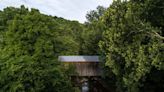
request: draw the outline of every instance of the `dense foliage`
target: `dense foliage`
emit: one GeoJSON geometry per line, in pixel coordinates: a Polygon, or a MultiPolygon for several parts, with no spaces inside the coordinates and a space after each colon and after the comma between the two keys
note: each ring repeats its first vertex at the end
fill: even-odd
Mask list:
{"type": "Polygon", "coordinates": [[[0,83],[0,92],[76,92],[79,90],[72,86],[70,79],[70,75],[73,71],[73,68],[65,67],[57,60],[58,56],[63,55],[101,55],[102,65],[104,69],[104,76],[102,77],[103,83],[114,91],[121,92],[162,92],[164,89],[164,56],[163,58],[164,50],[164,0],[115,0],[107,9],[99,5],[96,10],[91,10],[86,16],[87,20],[83,25],[76,21],[71,21],[54,16],[50,16],[42,14],[36,9],[29,10],[23,6],[20,8],[8,7],[1,11],[0,12],[0,83]]]}
{"type": "Polygon", "coordinates": [[[101,21],[100,22],[101,18],[105,12],[106,10],[106,8],[102,6],[98,6],[96,10],[93,10],[87,13],[86,18],[87,18],[87,22],[85,22],[83,29],[84,29],[82,33],[81,34],[81,38],[82,40],[80,41],[82,44],[81,43],[80,54],[87,55],[100,55],[100,52],[101,54],[98,44],[99,42],[102,38],[102,34],[104,30],[104,25],[101,21]]]}
{"type": "Polygon", "coordinates": [[[103,39],[100,43],[100,46],[102,50],[103,54],[105,54],[105,66],[107,66],[109,70],[111,70],[113,74],[114,74],[116,78],[116,82],[117,90],[119,92],[142,92],[140,91],[147,92],[161,92],[164,88],[162,85],[164,82],[162,79],[163,78],[164,60],[163,53],[164,55],[164,46],[162,32],[163,34],[163,23],[164,25],[163,17],[164,15],[162,14],[164,9],[163,6],[164,2],[161,0],[153,1],[155,0],[144,0],[146,1],[138,0],[126,1],[116,0],[118,1],[114,1],[112,5],[108,8],[102,20],[105,25],[106,30],[103,34],[103,39]],[[159,85],[154,87],[146,85],[148,83],[147,79],[151,84],[151,82],[157,84],[159,85]],[[156,71],[162,71],[159,73],[155,73],[157,74],[156,76],[160,76],[157,80],[155,76],[153,73],[156,71]],[[158,10],[158,14],[157,16],[157,12],[158,10]]]}
{"type": "Polygon", "coordinates": [[[58,55],[63,55],[78,54],[78,47],[79,43],[76,42],[76,38],[73,37],[74,34],[79,34],[74,32],[76,28],[82,26],[77,22],[72,22],[61,18],[53,17],[41,14],[38,10],[34,9],[28,10],[23,6],[20,8],[15,8],[11,7],[7,8],[0,12],[0,18],[1,16],[0,25],[1,38],[0,59],[0,91],[5,92],[62,92],[73,92],[73,88],[69,79],[69,75],[67,72],[57,60],[58,55]]]}

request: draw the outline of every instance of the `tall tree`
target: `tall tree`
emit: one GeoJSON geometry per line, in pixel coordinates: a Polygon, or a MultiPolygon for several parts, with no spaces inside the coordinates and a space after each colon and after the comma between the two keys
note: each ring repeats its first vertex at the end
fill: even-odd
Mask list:
{"type": "Polygon", "coordinates": [[[70,30],[64,30],[63,26],[59,25],[62,19],[54,19],[53,17],[41,14],[38,10],[34,9],[28,10],[22,6],[21,8],[14,8],[12,7],[4,9],[4,11],[0,12],[0,16],[3,18],[0,22],[2,22],[0,31],[3,31],[3,47],[0,48],[0,53],[2,53],[0,56],[0,91],[5,92],[73,92],[75,91],[69,79],[69,75],[67,71],[57,59],[58,55],[77,54],[76,48],[77,44],[73,38],[67,34],[67,35],[61,32],[65,32],[70,30]]]}
{"type": "Polygon", "coordinates": [[[106,8],[102,6],[98,6],[96,10],[89,11],[86,16],[87,20],[85,23],[83,31],[81,33],[81,45],[80,54],[91,55],[96,55],[100,54],[100,52],[98,44],[99,42],[102,38],[102,33],[104,29],[105,31],[104,26],[104,25],[101,21],[100,22],[101,18],[105,12],[106,10],[106,8]]]}
{"type": "Polygon", "coordinates": [[[157,33],[161,31],[160,28],[155,27],[146,21],[142,21],[144,20],[140,18],[140,10],[141,8],[139,4],[132,2],[118,0],[113,2],[113,4],[109,7],[102,20],[107,28],[103,34],[103,39],[100,43],[100,46],[105,56],[105,66],[107,66],[113,73],[116,77],[117,83],[116,81],[117,91],[120,92],[141,92],[140,88],[147,74],[151,72],[153,68],[159,69],[163,69],[163,59],[164,61],[163,55],[164,51],[163,38],[157,33]]]}

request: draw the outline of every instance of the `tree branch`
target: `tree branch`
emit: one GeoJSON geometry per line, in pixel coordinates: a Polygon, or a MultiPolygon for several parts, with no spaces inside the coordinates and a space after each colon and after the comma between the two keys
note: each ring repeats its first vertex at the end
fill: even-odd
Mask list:
{"type": "Polygon", "coordinates": [[[148,32],[148,34],[152,35],[159,38],[160,39],[164,40],[164,37],[159,34],[156,32],[150,32],[152,33],[148,32]]]}

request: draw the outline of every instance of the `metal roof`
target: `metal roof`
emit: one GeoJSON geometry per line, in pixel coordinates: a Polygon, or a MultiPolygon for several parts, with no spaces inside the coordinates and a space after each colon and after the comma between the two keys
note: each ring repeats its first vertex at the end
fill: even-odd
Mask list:
{"type": "Polygon", "coordinates": [[[58,59],[59,61],[66,62],[99,62],[99,56],[59,56],[58,59]]]}

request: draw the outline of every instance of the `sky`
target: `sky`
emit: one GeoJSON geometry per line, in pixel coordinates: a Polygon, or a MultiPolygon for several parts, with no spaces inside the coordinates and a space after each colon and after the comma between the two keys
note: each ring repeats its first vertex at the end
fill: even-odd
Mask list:
{"type": "Polygon", "coordinates": [[[62,17],[66,19],[72,20],[76,20],[82,23],[84,23],[84,21],[86,21],[85,15],[86,15],[88,11],[93,10],[95,10],[98,5],[105,6],[103,7],[108,7],[112,2],[112,0],[0,0],[0,10],[2,10],[6,7],[11,6],[16,7],[20,7],[21,5],[25,5],[25,7],[31,8],[35,8],[40,10],[41,13],[54,16],[62,17]]]}

